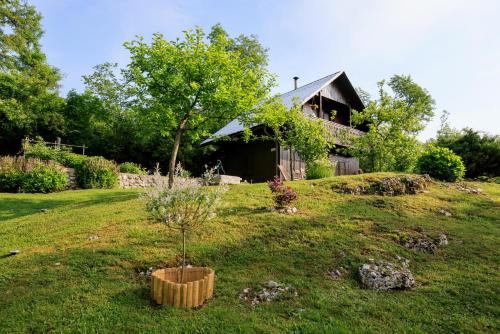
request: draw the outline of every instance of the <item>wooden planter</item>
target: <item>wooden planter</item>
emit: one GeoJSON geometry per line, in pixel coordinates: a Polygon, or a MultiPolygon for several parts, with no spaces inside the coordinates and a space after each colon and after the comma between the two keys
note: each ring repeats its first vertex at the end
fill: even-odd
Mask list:
{"type": "Polygon", "coordinates": [[[151,276],[151,297],[158,304],[170,305],[179,308],[190,308],[202,305],[205,301],[213,296],[215,272],[211,269],[206,267],[192,267],[184,269],[184,279],[181,283],[181,268],[172,268],[160,269],[153,272],[151,276]]]}

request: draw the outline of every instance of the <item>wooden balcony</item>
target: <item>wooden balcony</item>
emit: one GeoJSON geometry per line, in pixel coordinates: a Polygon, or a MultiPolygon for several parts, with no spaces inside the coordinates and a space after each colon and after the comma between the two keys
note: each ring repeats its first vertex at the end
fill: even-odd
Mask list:
{"type": "Polygon", "coordinates": [[[321,119],[325,124],[325,125],[336,139],[336,144],[345,146],[349,145],[346,142],[349,137],[353,136],[357,137],[362,136],[366,133],[365,132],[355,129],[351,127],[330,121],[321,119]]]}

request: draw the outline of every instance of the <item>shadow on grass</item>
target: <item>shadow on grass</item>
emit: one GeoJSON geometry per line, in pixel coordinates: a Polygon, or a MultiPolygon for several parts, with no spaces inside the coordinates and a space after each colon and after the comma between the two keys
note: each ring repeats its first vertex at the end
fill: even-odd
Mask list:
{"type": "Polygon", "coordinates": [[[0,201],[0,221],[18,218],[24,216],[43,212],[40,210],[51,210],[61,206],[67,205],[76,202],[71,200],[41,199],[31,199],[17,198],[14,197],[10,198],[2,198],[0,201]]]}
{"type": "Polygon", "coordinates": [[[258,214],[265,213],[269,213],[270,209],[266,207],[258,207],[252,208],[254,207],[237,206],[239,207],[232,207],[223,209],[218,215],[219,217],[228,218],[226,217],[237,216],[242,216],[258,214]]]}
{"type": "Polygon", "coordinates": [[[73,199],[56,199],[52,197],[23,198],[12,194],[12,197],[6,196],[0,200],[0,222],[25,216],[39,213],[42,214],[61,207],[68,206],[72,208],[77,208],[86,207],[99,204],[106,204],[134,199],[138,197],[138,194],[134,192],[128,193],[102,192],[104,193],[96,193],[92,195],[92,199],[82,201],[76,197],[73,199]]]}

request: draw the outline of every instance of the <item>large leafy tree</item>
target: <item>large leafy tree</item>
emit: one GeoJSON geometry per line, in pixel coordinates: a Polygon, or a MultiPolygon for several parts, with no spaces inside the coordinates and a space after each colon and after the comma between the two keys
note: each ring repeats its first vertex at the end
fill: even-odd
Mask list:
{"type": "Polygon", "coordinates": [[[169,185],[172,186],[177,157],[183,138],[193,143],[210,135],[215,130],[229,121],[255,108],[260,108],[274,84],[274,77],[267,69],[267,53],[255,37],[241,36],[237,38],[230,38],[220,25],[215,25],[207,36],[200,27],[184,32],[184,37],[168,42],[161,33],[153,35],[152,42],[147,44],[142,37],[124,44],[131,53],[131,61],[126,70],[127,81],[136,89],[135,99],[139,102],[142,115],[160,126],[162,135],[173,137],[169,163],[169,185]]]}
{"type": "Polygon", "coordinates": [[[416,137],[425,127],[426,123],[431,119],[434,113],[434,101],[429,93],[423,88],[414,82],[410,76],[395,75],[388,82],[382,81],[378,83],[379,91],[379,96],[377,100],[370,100],[363,111],[353,111],[352,126],[363,125],[369,127],[366,135],[359,137],[351,137],[351,146],[348,151],[360,159],[363,168],[368,171],[410,171],[414,168],[420,149],[420,145],[416,137]],[[392,89],[392,96],[386,89],[387,85],[392,89]]]}
{"type": "Polygon", "coordinates": [[[466,128],[460,131],[453,129],[446,123],[441,128],[435,141],[434,141],[437,146],[448,148],[461,157],[464,163],[466,171],[465,176],[472,178],[480,176],[500,176],[500,136],[496,135],[490,135],[473,130],[474,129],[466,128]]]}
{"type": "Polygon", "coordinates": [[[40,22],[41,16],[34,7],[21,0],[2,0],[0,6],[0,147],[15,147],[25,135],[40,135],[45,136],[62,133],[64,126],[64,120],[60,113],[64,101],[58,95],[58,83],[60,75],[57,69],[47,64],[46,57],[41,49],[40,40],[43,33],[40,22]]]}
{"type": "MultiPolygon", "coordinates": [[[[67,129],[64,139],[71,143],[85,144],[88,148],[88,152],[93,155],[101,155],[119,161],[134,161],[152,169],[158,162],[162,165],[168,164],[168,156],[171,148],[172,136],[168,134],[160,136],[161,125],[150,117],[141,117],[143,105],[141,105],[136,86],[125,78],[126,69],[119,70],[117,63],[104,63],[94,67],[94,71],[90,74],[83,77],[85,85],[85,90],[82,94],[71,90],[66,99],[66,105],[64,113],[67,125],[67,129]]],[[[193,167],[189,162],[192,154],[197,151],[198,145],[190,146],[186,145],[189,149],[184,156],[180,157],[184,163],[188,162],[189,167],[193,167]]]]}

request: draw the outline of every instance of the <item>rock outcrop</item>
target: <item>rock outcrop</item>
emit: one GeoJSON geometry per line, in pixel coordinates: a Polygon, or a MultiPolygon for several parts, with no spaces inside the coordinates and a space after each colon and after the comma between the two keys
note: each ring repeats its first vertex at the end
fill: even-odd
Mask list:
{"type": "Polygon", "coordinates": [[[409,194],[417,194],[423,192],[431,181],[431,178],[427,175],[417,175],[413,176],[403,175],[401,176],[387,177],[377,181],[372,181],[365,185],[353,185],[355,186],[344,185],[340,187],[340,192],[348,194],[358,195],[363,194],[374,194],[386,196],[395,196],[409,194]]]}
{"type": "Polygon", "coordinates": [[[256,306],[263,302],[269,302],[273,300],[280,299],[285,299],[298,296],[298,294],[293,286],[289,285],[281,284],[273,281],[269,281],[263,286],[255,288],[245,288],[239,296],[240,300],[250,302],[251,306],[255,307],[256,306]]]}
{"type": "Polygon", "coordinates": [[[415,280],[408,266],[409,261],[405,259],[401,259],[401,265],[396,265],[392,263],[380,260],[378,261],[371,260],[370,263],[364,264],[359,268],[359,272],[361,283],[366,287],[370,289],[378,290],[403,289],[407,289],[413,287],[415,284],[415,280]]]}
{"type": "Polygon", "coordinates": [[[416,237],[411,236],[403,240],[403,244],[407,249],[434,254],[438,251],[438,247],[443,246],[448,244],[448,240],[446,234],[440,234],[437,239],[432,239],[425,235],[423,235],[416,237]]]}

